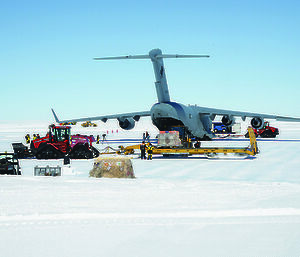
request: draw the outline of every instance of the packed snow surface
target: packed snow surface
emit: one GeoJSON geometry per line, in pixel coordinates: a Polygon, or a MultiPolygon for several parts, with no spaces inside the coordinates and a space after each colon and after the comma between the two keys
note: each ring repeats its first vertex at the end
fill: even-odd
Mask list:
{"type": "MultiPolygon", "coordinates": [[[[64,168],[63,177],[32,177],[33,167],[44,164],[62,165],[61,161],[53,160],[49,161],[21,160],[22,176],[0,176],[0,256],[44,257],[61,256],[79,257],[86,256],[229,256],[300,256],[300,125],[296,123],[270,123],[279,127],[280,135],[277,140],[261,140],[257,142],[261,153],[254,158],[242,158],[233,156],[210,159],[202,156],[194,156],[187,158],[179,158],[165,159],[160,156],[155,156],[152,161],[142,161],[134,154],[132,161],[136,179],[98,179],[87,176],[94,161],[72,160],[71,165],[64,168]]],[[[146,120],[141,120],[133,131],[123,131],[114,123],[102,124],[96,128],[81,128],[78,124],[74,128],[74,133],[99,134],[107,133],[107,141],[94,146],[101,149],[108,145],[116,147],[121,143],[109,141],[110,139],[141,138],[143,131],[148,130],[153,139],[158,131],[146,120]]],[[[48,124],[38,123],[34,124],[8,123],[1,122],[0,127],[0,151],[11,151],[11,142],[24,142],[24,134],[38,132],[41,136],[46,132],[48,124]]],[[[229,141],[220,140],[215,142],[206,142],[202,145],[247,146],[248,142],[244,140],[229,141]]]]}

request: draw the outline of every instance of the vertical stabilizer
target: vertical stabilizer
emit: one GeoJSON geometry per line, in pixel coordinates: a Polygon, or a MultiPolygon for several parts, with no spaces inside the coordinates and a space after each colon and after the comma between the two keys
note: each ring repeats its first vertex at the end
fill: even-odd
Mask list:
{"type": "Polygon", "coordinates": [[[59,123],[60,123],[60,121],[57,116],[54,110],[51,108],[52,112],[56,122],[59,123]]]}
{"type": "Polygon", "coordinates": [[[154,49],[149,52],[149,55],[152,61],[156,80],[155,84],[158,100],[159,103],[168,102],[170,101],[170,99],[168,87],[166,78],[164,65],[163,63],[162,52],[160,49],[154,49]]]}

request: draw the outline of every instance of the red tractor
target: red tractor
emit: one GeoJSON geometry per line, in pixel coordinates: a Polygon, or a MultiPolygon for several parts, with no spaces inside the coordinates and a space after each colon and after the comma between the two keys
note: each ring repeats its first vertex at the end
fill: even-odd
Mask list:
{"type": "MultiPolygon", "coordinates": [[[[253,128],[254,133],[256,137],[260,136],[262,138],[275,138],[278,134],[279,136],[279,132],[278,128],[272,127],[270,125],[268,121],[265,121],[263,127],[258,129],[253,128]]],[[[249,136],[248,131],[245,135],[245,137],[249,138],[249,136]]]]}
{"type": "Polygon", "coordinates": [[[92,146],[92,142],[95,142],[94,136],[76,135],[71,136],[71,126],[63,126],[49,125],[49,131],[45,137],[34,139],[31,143],[30,147],[33,154],[38,159],[56,159],[63,158],[67,156],[72,159],[87,159],[94,158],[99,156],[99,151],[92,146]]]}

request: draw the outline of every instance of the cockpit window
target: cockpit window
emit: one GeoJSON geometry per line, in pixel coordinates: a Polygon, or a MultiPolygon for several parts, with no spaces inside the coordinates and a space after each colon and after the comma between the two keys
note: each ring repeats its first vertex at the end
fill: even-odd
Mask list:
{"type": "Polygon", "coordinates": [[[57,139],[57,141],[60,141],[69,140],[70,136],[70,130],[69,128],[65,129],[61,129],[59,128],[55,130],[55,135],[57,139]]]}

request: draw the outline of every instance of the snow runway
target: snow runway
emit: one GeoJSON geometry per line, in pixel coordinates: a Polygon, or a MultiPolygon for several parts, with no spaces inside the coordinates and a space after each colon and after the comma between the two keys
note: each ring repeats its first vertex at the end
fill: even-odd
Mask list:
{"type": "Polygon", "coordinates": [[[53,178],[1,177],[1,201],[0,234],[3,239],[0,249],[3,256],[83,256],[102,256],[163,256],[167,255],[180,256],[187,254],[191,256],[222,256],[226,254],[233,256],[281,256],[286,255],[291,256],[300,251],[299,243],[300,233],[300,188],[298,184],[273,182],[201,181],[190,179],[154,179],[142,178],[133,180],[115,179],[74,178],[70,177],[53,178]]]}
{"type": "MultiPolygon", "coordinates": [[[[0,176],[0,256],[26,256],[30,257],[53,256],[172,256],[300,256],[300,143],[296,141],[300,139],[300,126],[283,124],[280,141],[259,141],[260,154],[254,159],[223,159],[213,160],[195,156],[187,159],[164,159],[156,156],[153,161],[142,161],[137,158],[133,159],[133,166],[137,179],[103,179],[89,178],[88,173],[91,166],[91,162],[72,161],[75,172],[61,177],[0,176]]],[[[10,126],[0,126],[0,148],[4,151],[12,140],[21,142],[25,128],[24,126],[9,132],[10,126]]],[[[25,159],[21,163],[24,171],[32,169],[37,162],[25,159]]],[[[128,131],[114,137],[134,134],[135,139],[139,135],[139,131],[128,131]]],[[[247,145],[246,141],[236,141],[236,145],[247,145]]],[[[232,142],[220,141],[213,144],[232,144],[232,142]]]]}

